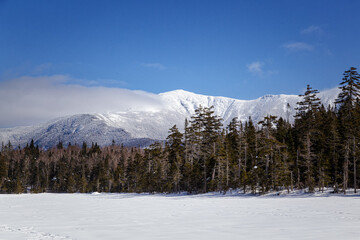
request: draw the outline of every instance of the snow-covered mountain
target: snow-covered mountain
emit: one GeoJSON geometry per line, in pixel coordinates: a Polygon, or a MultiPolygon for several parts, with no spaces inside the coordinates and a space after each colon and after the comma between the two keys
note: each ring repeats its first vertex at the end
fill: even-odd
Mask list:
{"type": "MultiPolygon", "coordinates": [[[[155,140],[164,140],[168,134],[168,129],[176,124],[180,130],[183,130],[185,118],[189,119],[200,105],[204,107],[214,106],[215,114],[221,117],[225,126],[235,117],[242,121],[246,121],[250,116],[253,121],[257,122],[263,119],[268,114],[274,115],[292,120],[295,112],[296,103],[302,99],[296,95],[266,95],[254,100],[241,100],[224,97],[218,97],[202,95],[182,90],[176,90],[159,94],[158,97],[163,104],[163,108],[150,108],[145,110],[139,111],[130,110],[125,112],[117,112],[102,114],[82,114],[59,118],[37,126],[8,128],[0,129],[0,141],[5,143],[9,141],[15,146],[19,145],[24,146],[32,139],[41,147],[50,147],[56,145],[59,140],[65,143],[80,144],[84,141],[89,143],[96,142],[101,145],[109,145],[113,140],[117,143],[122,143],[130,146],[145,146],[155,140]]],[[[332,105],[339,92],[340,91],[336,88],[320,92],[319,96],[325,106],[332,105]]]]}

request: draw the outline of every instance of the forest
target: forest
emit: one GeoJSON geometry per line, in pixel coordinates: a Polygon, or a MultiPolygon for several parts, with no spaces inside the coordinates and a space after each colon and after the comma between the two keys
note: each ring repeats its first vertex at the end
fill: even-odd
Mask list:
{"type": "Polygon", "coordinates": [[[340,87],[341,91],[333,106],[323,106],[317,95],[318,91],[308,85],[296,109],[295,121],[291,124],[289,113],[285,119],[270,115],[266,116],[262,121],[255,123],[250,118],[244,123],[235,118],[225,127],[221,119],[215,115],[212,107],[199,107],[191,118],[184,120],[184,131],[180,132],[176,124],[170,129],[166,141],[155,143],[146,148],[124,147],[115,143],[101,148],[96,142],[88,146],[85,142],[80,146],[59,142],[56,147],[45,150],[35,145],[33,140],[24,148],[13,146],[10,142],[2,144],[0,155],[0,193],[51,192],[123,192],[174,193],[186,192],[192,194],[214,191],[226,192],[232,188],[246,193],[263,194],[271,191],[303,189],[308,192],[321,191],[330,186],[336,192],[345,194],[351,188],[356,191],[359,181],[357,160],[360,154],[360,76],[355,67],[344,72],[340,87]]]}

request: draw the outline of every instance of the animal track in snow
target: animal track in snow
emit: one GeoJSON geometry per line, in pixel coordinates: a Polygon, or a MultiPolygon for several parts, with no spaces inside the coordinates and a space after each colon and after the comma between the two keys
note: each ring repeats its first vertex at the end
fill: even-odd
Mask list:
{"type": "Polygon", "coordinates": [[[7,232],[22,233],[27,235],[26,239],[29,240],[61,240],[65,239],[67,240],[71,240],[71,238],[67,236],[63,237],[65,236],[55,235],[57,234],[46,233],[38,231],[32,227],[12,227],[4,225],[0,225],[0,232],[6,231],[7,232]]]}

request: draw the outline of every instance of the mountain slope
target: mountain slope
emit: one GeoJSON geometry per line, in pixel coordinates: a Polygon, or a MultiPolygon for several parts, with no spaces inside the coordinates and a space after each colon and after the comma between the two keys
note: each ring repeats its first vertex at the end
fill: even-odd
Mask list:
{"type": "MultiPolygon", "coordinates": [[[[59,140],[65,143],[80,144],[84,141],[90,142],[96,142],[101,145],[109,145],[113,140],[117,143],[122,143],[126,145],[145,146],[155,140],[164,140],[168,133],[168,129],[176,124],[180,130],[183,130],[184,120],[191,117],[199,106],[207,107],[214,106],[215,114],[221,117],[225,126],[235,117],[242,121],[246,121],[250,117],[256,122],[260,121],[263,117],[269,114],[287,118],[292,121],[295,114],[296,103],[302,99],[296,95],[266,95],[254,100],[241,100],[223,97],[218,97],[202,95],[189,92],[182,90],[176,90],[157,95],[164,106],[162,109],[156,108],[149,108],[142,111],[132,111],[101,114],[82,114],[56,119],[46,123],[37,126],[27,127],[20,127],[5,129],[0,129],[0,141],[5,143],[9,141],[15,146],[19,145],[24,146],[32,139],[40,146],[48,148],[54,146],[59,140]]],[[[325,106],[332,105],[339,92],[338,88],[321,92],[319,96],[325,106]]]]}

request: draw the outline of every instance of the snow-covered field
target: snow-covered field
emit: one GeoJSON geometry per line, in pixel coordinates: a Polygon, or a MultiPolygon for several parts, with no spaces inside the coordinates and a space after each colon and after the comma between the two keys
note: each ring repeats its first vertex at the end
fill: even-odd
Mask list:
{"type": "Polygon", "coordinates": [[[300,194],[281,196],[244,196],[236,194],[223,196],[215,193],[191,196],[181,195],[111,194],[44,194],[0,195],[0,239],[142,239],[214,239],[218,240],[235,239],[360,239],[360,196],[340,196],[300,194]]]}

